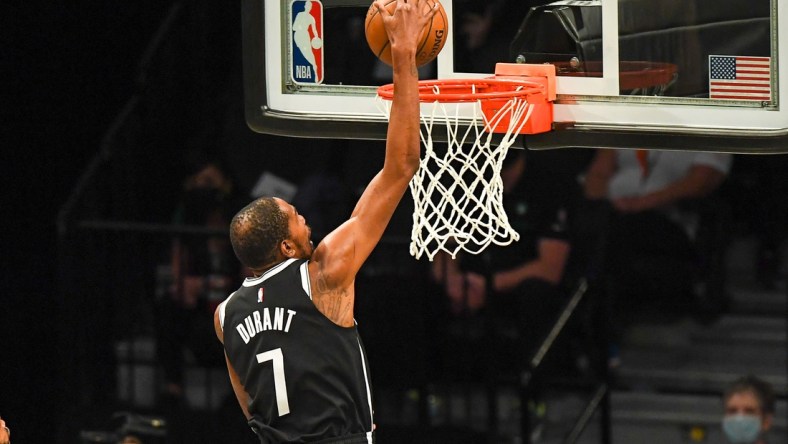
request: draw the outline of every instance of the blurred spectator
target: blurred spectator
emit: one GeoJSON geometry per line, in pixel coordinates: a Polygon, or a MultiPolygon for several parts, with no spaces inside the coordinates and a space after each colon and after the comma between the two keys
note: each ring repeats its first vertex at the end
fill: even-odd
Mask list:
{"type": "Polygon", "coordinates": [[[699,205],[719,187],[731,168],[732,156],[726,154],[679,151],[615,150],[599,149],[585,176],[585,195],[593,201],[603,201],[609,203],[610,218],[606,233],[602,284],[610,300],[613,341],[623,332],[623,322],[634,308],[648,302],[650,308],[666,314],[689,314],[695,304],[695,278],[699,255],[693,243],[699,227],[699,205]]]}
{"type": "Polygon", "coordinates": [[[723,431],[729,443],[763,444],[767,443],[766,435],[773,422],[775,410],[775,392],[770,384],[754,376],[746,376],[738,379],[731,384],[724,393],[723,399],[725,412],[722,424],[723,431]]]}
{"type": "Polygon", "coordinates": [[[525,0],[464,0],[453,2],[454,23],[458,23],[456,30],[457,35],[455,39],[455,67],[457,71],[464,72],[493,73],[497,62],[502,62],[514,63],[514,59],[510,53],[510,47],[518,29],[531,7],[548,3],[547,1],[525,0]]]}
{"type": "Polygon", "coordinates": [[[223,364],[221,349],[213,337],[213,311],[240,283],[244,275],[244,270],[235,258],[226,235],[221,233],[228,229],[230,217],[243,205],[234,197],[232,180],[219,164],[205,159],[196,162],[192,172],[184,182],[182,198],[175,211],[173,223],[191,229],[215,229],[219,234],[187,233],[174,237],[171,249],[172,282],[167,296],[161,301],[158,334],[158,355],[164,370],[165,393],[178,398],[183,393],[184,349],[188,349],[197,363],[206,366],[219,366],[223,364]]]}
{"type": "Polygon", "coordinates": [[[541,399],[545,375],[566,376],[577,368],[566,361],[571,358],[564,334],[560,345],[552,348],[547,360],[538,372],[531,368],[531,359],[553,325],[566,299],[567,292],[564,278],[570,255],[570,221],[579,192],[575,176],[567,164],[555,161],[563,157],[551,152],[511,149],[501,169],[504,209],[511,225],[520,235],[520,240],[506,246],[491,245],[477,255],[462,253],[453,261],[447,253],[436,254],[432,266],[432,278],[443,286],[446,304],[433,319],[434,324],[445,325],[447,332],[439,332],[441,364],[447,369],[461,368],[462,375],[479,372],[492,383],[504,374],[527,378],[531,382],[520,391],[522,405],[529,406],[521,420],[528,420],[532,440],[543,432],[546,403],[541,399]]]}
{"type": "Polygon", "coordinates": [[[478,312],[484,311],[500,331],[510,330],[520,343],[516,366],[522,367],[551,325],[564,299],[562,279],[570,251],[568,227],[574,183],[569,182],[563,186],[538,173],[533,161],[543,153],[511,149],[501,172],[504,208],[512,226],[520,235],[520,240],[507,246],[491,245],[478,255],[462,254],[454,261],[445,253],[435,256],[432,268],[432,275],[435,281],[442,284],[447,296],[446,312],[450,323],[459,318],[474,318],[478,312]]]}
{"type": "Polygon", "coordinates": [[[568,202],[550,199],[534,187],[538,185],[527,180],[526,167],[526,157],[523,150],[512,150],[504,164],[501,174],[504,187],[504,208],[512,226],[521,236],[520,241],[508,246],[492,245],[478,255],[463,255],[457,260],[452,260],[445,254],[436,255],[433,266],[433,276],[437,281],[445,283],[451,310],[455,315],[467,311],[473,313],[482,308],[487,300],[485,274],[489,271],[492,278],[490,289],[499,294],[519,293],[517,287],[530,286],[542,288],[549,294],[560,283],[569,251],[569,247],[566,229],[568,225],[568,202]]]}
{"type": "Polygon", "coordinates": [[[784,176],[788,168],[788,154],[765,156],[742,155],[737,157],[731,175],[730,186],[726,187],[726,197],[731,201],[733,210],[737,212],[734,217],[745,224],[744,228],[754,235],[757,243],[755,263],[756,279],[765,290],[773,290],[786,283],[781,273],[782,261],[788,226],[788,183],[784,176]]]}

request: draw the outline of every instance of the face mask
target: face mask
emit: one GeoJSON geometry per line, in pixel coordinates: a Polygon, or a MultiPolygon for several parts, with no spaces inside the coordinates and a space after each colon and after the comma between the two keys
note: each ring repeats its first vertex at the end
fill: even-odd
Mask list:
{"type": "Polygon", "coordinates": [[[751,415],[738,414],[736,415],[729,415],[724,417],[722,427],[725,434],[730,443],[754,443],[759,436],[761,421],[759,416],[751,415]]]}

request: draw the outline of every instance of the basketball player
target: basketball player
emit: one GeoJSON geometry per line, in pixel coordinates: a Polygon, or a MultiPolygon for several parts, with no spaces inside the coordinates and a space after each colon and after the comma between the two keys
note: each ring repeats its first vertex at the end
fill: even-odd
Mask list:
{"type": "Polygon", "coordinates": [[[362,194],[349,220],[327,235],[315,249],[310,240],[311,230],[295,207],[280,199],[265,197],[256,200],[240,211],[231,221],[230,236],[236,256],[255,274],[219,306],[215,314],[215,330],[224,347],[230,380],[241,407],[251,427],[264,443],[276,442],[373,443],[372,405],[367,360],[353,318],[355,276],[381,237],[419,164],[419,130],[418,75],[415,62],[417,40],[421,30],[436,10],[423,14],[423,0],[400,0],[393,13],[386,12],[382,0],[374,4],[382,15],[392,49],[395,90],[389,124],[384,165],[362,194]]]}

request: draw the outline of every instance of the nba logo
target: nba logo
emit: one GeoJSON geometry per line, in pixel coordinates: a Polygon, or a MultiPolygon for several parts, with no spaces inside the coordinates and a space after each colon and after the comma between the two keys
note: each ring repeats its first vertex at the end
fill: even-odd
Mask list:
{"type": "Polygon", "coordinates": [[[292,32],[291,49],[292,59],[291,74],[292,78],[296,83],[319,84],[323,82],[323,5],[317,0],[294,0],[291,4],[291,28],[292,32]]]}

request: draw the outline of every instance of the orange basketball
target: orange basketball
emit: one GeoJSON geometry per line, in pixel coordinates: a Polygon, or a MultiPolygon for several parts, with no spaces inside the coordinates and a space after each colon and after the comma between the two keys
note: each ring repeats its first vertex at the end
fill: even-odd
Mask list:
{"type": "MultiPolygon", "coordinates": [[[[448,37],[448,20],[443,6],[436,0],[426,0],[424,7],[425,14],[438,2],[438,10],[422,31],[417,49],[416,60],[417,66],[421,66],[433,60],[442,49],[448,37]]],[[[365,22],[365,32],[367,41],[370,48],[377,57],[388,65],[392,65],[392,60],[390,44],[384,27],[382,18],[374,4],[368,10],[365,22]]],[[[393,13],[396,7],[397,0],[390,0],[384,5],[389,12],[393,13]]]]}

